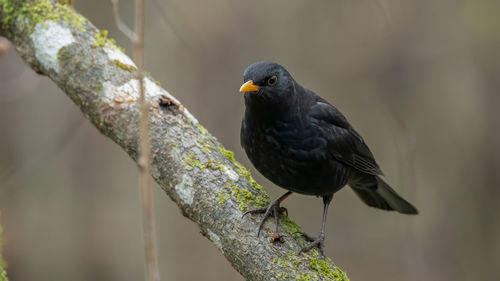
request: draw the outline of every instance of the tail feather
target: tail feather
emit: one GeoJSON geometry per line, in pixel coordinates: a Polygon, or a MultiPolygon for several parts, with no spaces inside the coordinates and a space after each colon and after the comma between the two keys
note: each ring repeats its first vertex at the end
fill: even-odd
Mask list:
{"type": "Polygon", "coordinates": [[[370,206],[386,210],[395,210],[400,213],[407,214],[418,214],[418,210],[411,204],[395,192],[387,183],[377,176],[370,177],[365,177],[362,181],[358,181],[354,184],[350,185],[363,202],[370,206]]]}
{"type": "Polygon", "coordinates": [[[372,191],[360,189],[353,188],[354,191],[363,202],[369,206],[385,210],[394,210],[383,198],[374,191],[372,191]]]}

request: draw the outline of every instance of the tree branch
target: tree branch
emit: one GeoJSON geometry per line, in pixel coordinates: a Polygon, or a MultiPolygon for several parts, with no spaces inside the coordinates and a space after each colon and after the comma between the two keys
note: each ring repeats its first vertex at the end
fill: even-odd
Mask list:
{"type": "MultiPolygon", "coordinates": [[[[186,216],[200,227],[202,234],[211,240],[237,271],[249,280],[348,280],[344,273],[328,259],[322,259],[316,250],[300,255],[296,254],[306,242],[294,233],[301,229],[285,215],[280,217],[280,223],[283,227],[284,243],[270,243],[274,221],[266,223],[260,236],[255,235],[260,216],[241,216],[246,209],[264,206],[270,201],[267,194],[251,177],[247,169],[235,160],[232,153],[224,148],[176,99],[149,77],[144,82],[148,107],[151,139],[152,176],[186,216]]],[[[51,78],[80,108],[83,114],[105,135],[122,147],[136,161],[139,138],[139,91],[135,64],[107,36],[107,31],[100,31],[82,16],[73,11],[71,7],[52,0],[25,1],[17,0],[0,0],[0,34],[10,39],[20,55],[36,71],[51,78]]]]}

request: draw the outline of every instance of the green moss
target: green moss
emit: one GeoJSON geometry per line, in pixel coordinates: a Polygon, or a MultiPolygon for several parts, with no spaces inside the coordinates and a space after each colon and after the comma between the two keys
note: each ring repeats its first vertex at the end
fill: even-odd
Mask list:
{"type": "MultiPolygon", "coordinates": [[[[260,208],[266,206],[270,203],[270,198],[264,190],[261,185],[260,185],[253,179],[249,170],[245,168],[242,164],[235,160],[233,152],[228,150],[221,146],[218,147],[219,151],[227,157],[237,168],[236,172],[239,176],[247,181],[252,189],[259,194],[255,197],[251,192],[244,190],[253,196],[250,201],[248,199],[246,205],[250,205],[256,203],[257,207],[260,208]]],[[[239,206],[240,210],[246,208],[246,206],[240,202],[239,206]]],[[[222,168],[224,168],[221,164],[221,170],[224,171],[222,168]]]]}
{"type": "Polygon", "coordinates": [[[235,157],[234,159],[234,154],[233,152],[228,150],[223,147],[219,147],[219,151],[227,157],[230,161],[235,162],[236,162],[235,157]]]}
{"type": "Polygon", "coordinates": [[[333,278],[335,277],[334,272],[335,272],[326,261],[322,260],[318,260],[317,259],[310,261],[309,265],[311,269],[312,269],[320,274],[320,275],[333,278]]]}
{"type": "Polygon", "coordinates": [[[210,158],[207,163],[206,166],[208,168],[213,170],[217,169],[217,166],[215,160],[212,158],[210,158]]]}
{"type": "Polygon", "coordinates": [[[187,155],[184,161],[186,165],[187,166],[185,166],[187,170],[191,170],[194,168],[192,167],[197,167],[201,169],[202,170],[203,170],[207,167],[199,160],[198,160],[194,154],[191,154],[187,155]]]}
{"type": "Polygon", "coordinates": [[[221,172],[225,172],[225,168],[224,165],[212,158],[210,158],[205,165],[205,167],[210,169],[213,170],[220,170],[221,172]]]}
{"type": "Polygon", "coordinates": [[[334,266],[331,266],[327,261],[320,259],[314,258],[313,257],[309,263],[310,268],[316,272],[317,272],[319,276],[321,276],[323,280],[334,281],[349,281],[349,279],[345,273],[341,271],[338,267],[334,266]]]}
{"type": "Polygon", "coordinates": [[[132,71],[136,70],[136,67],[134,66],[123,63],[120,61],[116,59],[114,60],[115,66],[127,71],[132,71]]]}
{"type": "Polygon", "coordinates": [[[255,200],[255,196],[250,192],[235,185],[232,186],[232,191],[233,195],[238,203],[239,203],[238,207],[240,211],[244,211],[248,206],[254,204],[255,200]]]}
{"type": "Polygon", "coordinates": [[[94,37],[95,39],[92,45],[92,46],[97,47],[106,48],[113,46],[117,48],[121,51],[125,53],[125,51],[123,48],[116,45],[116,41],[112,38],[108,38],[108,31],[106,30],[100,30],[100,31],[96,33],[94,37]]]}
{"type": "Polygon", "coordinates": [[[225,186],[226,190],[230,191],[233,196],[238,204],[238,207],[240,211],[244,211],[250,205],[254,204],[255,202],[255,196],[249,191],[245,189],[239,187],[235,184],[234,183],[230,184],[226,184],[225,186]]]}
{"type": "Polygon", "coordinates": [[[278,260],[278,266],[282,268],[284,268],[284,269],[289,267],[289,265],[288,261],[286,257],[279,257],[278,260]]]}
{"type": "Polygon", "coordinates": [[[282,214],[280,217],[281,221],[280,222],[284,229],[292,236],[298,237],[300,236],[300,232],[302,232],[302,229],[293,221],[285,214],[282,214]]]}
{"type": "Polygon", "coordinates": [[[252,177],[250,171],[243,166],[242,166],[239,162],[237,166],[239,169],[238,174],[242,177],[247,180],[250,185],[254,190],[264,194],[267,196],[262,186],[257,183],[252,177]]]}
{"type": "MultiPolygon", "coordinates": [[[[306,280],[311,281],[315,280],[342,281],[350,281],[346,274],[337,267],[330,264],[331,260],[326,261],[320,258],[320,253],[314,249],[305,255],[297,255],[294,251],[290,251],[286,254],[273,259],[272,264],[277,264],[282,270],[290,271],[289,269],[296,271],[300,271],[300,265],[304,262],[308,263],[309,267],[314,272],[310,273],[304,273],[295,277],[295,280],[305,281],[306,280]]],[[[280,274],[276,275],[276,279],[287,279],[290,277],[280,274]]]]}
{"type": "Polygon", "coordinates": [[[319,280],[317,275],[315,274],[309,274],[303,273],[302,275],[296,276],[295,281],[315,281],[319,280]]]}
{"type": "Polygon", "coordinates": [[[284,280],[288,279],[289,276],[287,272],[282,272],[276,275],[277,280],[278,279],[282,279],[284,280]]]}
{"type": "Polygon", "coordinates": [[[20,4],[14,4],[9,0],[0,0],[0,6],[2,6],[4,16],[3,20],[4,24],[10,25],[17,21],[27,21],[29,33],[33,33],[35,26],[39,23],[44,23],[47,21],[62,22],[76,28],[81,31],[85,31],[84,26],[86,19],[81,15],[75,12],[69,5],[58,3],[53,4],[48,0],[41,0],[30,2],[25,2],[20,4]]]}
{"type": "MultiPolygon", "coordinates": [[[[190,170],[194,167],[197,167],[201,169],[201,170],[205,170],[207,168],[214,170],[219,169],[223,172],[224,172],[224,168],[222,164],[218,163],[212,158],[210,158],[206,163],[202,163],[199,159],[198,160],[194,154],[191,154],[187,155],[184,161],[186,165],[186,169],[190,170]]],[[[175,149],[174,150],[178,148],[178,144],[172,144],[172,149],[175,149]]]]}
{"type": "Polygon", "coordinates": [[[246,179],[249,184],[253,190],[257,191],[262,197],[260,201],[263,202],[267,201],[269,204],[270,200],[267,194],[261,185],[260,185],[253,179],[249,170],[245,168],[242,164],[235,160],[233,152],[228,150],[221,146],[220,145],[219,150],[222,154],[223,154],[238,168],[237,171],[236,171],[238,175],[244,179],[246,179]]]}
{"type": "Polygon", "coordinates": [[[57,54],[57,59],[61,61],[71,60],[74,56],[75,55],[67,50],[67,46],[63,46],[65,47],[60,48],[57,54]]]}
{"type": "Polygon", "coordinates": [[[202,152],[206,153],[210,153],[212,149],[212,146],[208,144],[203,144],[201,148],[202,152]]]}
{"type": "Polygon", "coordinates": [[[302,260],[297,256],[295,252],[291,251],[289,251],[288,254],[288,259],[289,261],[295,269],[298,269],[299,266],[302,262],[302,260]]]}
{"type": "Polygon", "coordinates": [[[339,281],[350,281],[350,280],[346,273],[341,270],[340,268],[335,266],[335,272],[336,272],[338,277],[337,278],[336,280],[339,281]]]}
{"type": "Polygon", "coordinates": [[[217,199],[219,203],[223,206],[225,206],[225,202],[230,198],[229,194],[228,194],[221,190],[218,190],[217,193],[217,199]]]}
{"type": "Polygon", "coordinates": [[[202,126],[202,125],[198,123],[196,126],[200,131],[203,135],[208,135],[208,133],[207,129],[202,126]]]}
{"type": "Polygon", "coordinates": [[[7,274],[5,270],[3,269],[1,269],[0,272],[0,281],[8,281],[7,274]]]}
{"type": "Polygon", "coordinates": [[[225,166],[219,163],[218,162],[217,167],[221,172],[225,172],[226,169],[225,166]]]}
{"type": "Polygon", "coordinates": [[[269,206],[270,201],[268,196],[258,195],[255,200],[256,206],[258,208],[262,208],[267,206],[268,204],[269,206]]]}
{"type": "Polygon", "coordinates": [[[288,255],[284,255],[277,258],[277,263],[276,261],[276,257],[274,261],[273,259],[273,264],[277,264],[280,268],[284,269],[288,269],[291,268],[295,270],[299,270],[299,266],[302,262],[302,261],[293,251],[289,251],[291,252],[288,252],[288,255]]]}
{"type": "Polygon", "coordinates": [[[114,39],[110,38],[108,38],[108,31],[106,30],[100,30],[100,31],[96,33],[94,37],[95,39],[93,43],[93,46],[98,47],[105,47],[106,43],[109,41],[111,41],[113,43],[115,43],[114,39]]]}
{"type": "MultiPolygon", "coordinates": [[[[214,150],[214,146],[213,143],[210,138],[206,137],[203,137],[198,140],[199,145],[197,146],[205,153],[209,153],[213,151],[214,150]]],[[[206,132],[206,129],[200,125],[198,124],[197,126],[201,133],[206,132]]]]}
{"type": "Polygon", "coordinates": [[[0,6],[2,7],[3,15],[4,13],[3,23],[8,25],[12,23],[17,17],[16,8],[9,0],[0,0],[0,6]]]}
{"type": "Polygon", "coordinates": [[[206,146],[211,148],[209,149],[214,149],[213,141],[208,137],[201,137],[198,141],[201,145],[206,146]]]}

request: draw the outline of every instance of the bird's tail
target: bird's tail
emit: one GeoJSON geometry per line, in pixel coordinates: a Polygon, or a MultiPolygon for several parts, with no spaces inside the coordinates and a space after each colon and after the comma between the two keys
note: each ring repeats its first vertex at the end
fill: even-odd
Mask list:
{"type": "Polygon", "coordinates": [[[381,178],[377,176],[367,175],[349,184],[362,201],[366,203],[367,205],[381,209],[388,210],[395,210],[400,213],[407,214],[418,214],[418,210],[414,206],[404,199],[381,178]]]}

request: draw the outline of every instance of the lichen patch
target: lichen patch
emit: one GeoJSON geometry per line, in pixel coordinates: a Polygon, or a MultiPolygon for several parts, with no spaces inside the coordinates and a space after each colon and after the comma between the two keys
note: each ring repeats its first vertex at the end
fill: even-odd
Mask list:
{"type": "Polygon", "coordinates": [[[59,68],[58,53],[60,49],[73,43],[75,39],[69,27],[60,23],[51,21],[47,21],[43,23],[38,23],[35,27],[34,31],[30,36],[34,46],[36,58],[45,69],[49,71],[51,70],[57,73],[59,72],[59,68]]]}
{"type": "Polygon", "coordinates": [[[137,101],[139,97],[138,84],[138,80],[133,79],[119,86],[115,86],[115,85],[109,82],[104,82],[102,85],[102,92],[104,93],[103,97],[108,103],[114,107],[129,106],[133,104],[137,101]]]}
{"type": "Polygon", "coordinates": [[[219,236],[209,229],[208,230],[207,232],[210,239],[216,246],[217,248],[223,252],[222,244],[219,236]]]}
{"type": "Polygon", "coordinates": [[[239,180],[239,176],[233,169],[228,166],[224,166],[224,172],[228,177],[231,180],[235,182],[239,180]]]}
{"type": "Polygon", "coordinates": [[[129,57],[116,47],[114,46],[109,46],[104,48],[103,48],[105,52],[110,60],[116,62],[117,61],[123,65],[127,65],[132,66],[137,69],[137,67],[135,64],[129,57]]]}
{"type": "Polygon", "coordinates": [[[185,173],[182,177],[181,182],[176,185],[175,189],[180,199],[185,203],[189,205],[193,203],[194,199],[194,195],[193,182],[191,177],[186,174],[185,173]]]}

